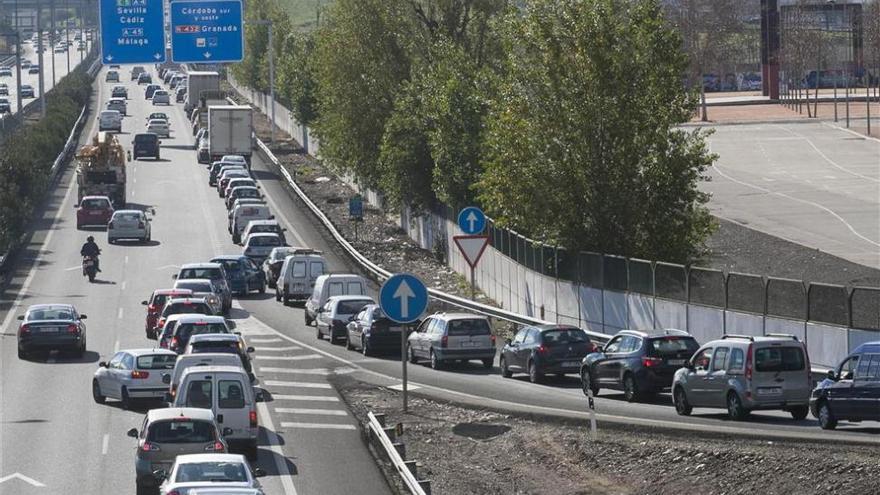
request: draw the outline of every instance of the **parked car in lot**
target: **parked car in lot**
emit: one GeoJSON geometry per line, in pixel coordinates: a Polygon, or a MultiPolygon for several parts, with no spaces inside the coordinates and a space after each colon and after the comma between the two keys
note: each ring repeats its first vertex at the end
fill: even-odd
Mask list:
{"type": "Polygon", "coordinates": [[[156,339],[158,330],[160,330],[159,319],[168,299],[192,297],[192,291],[188,289],[158,289],[153,291],[149,299],[141,302],[142,305],[146,306],[146,315],[145,330],[147,339],[156,339]]]}
{"type": "Polygon", "coordinates": [[[414,364],[423,359],[429,359],[432,369],[440,369],[452,361],[480,360],[486,370],[492,367],[496,352],[495,339],[487,317],[465,313],[436,313],[424,319],[415,331],[410,334],[407,340],[407,353],[409,361],[414,364]]]}
{"type": "Polygon", "coordinates": [[[8,67],[0,67],[0,77],[12,77],[13,73],[12,68],[8,67]]]}
{"type": "Polygon", "coordinates": [[[840,421],[880,421],[880,358],[880,341],[861,344],[833,370],[829,370],[826,378],[812,391],[810,399],[810,409],[814,417],[818,418],[820,427],[827,430],[835,429],[840,421]]]}
{"type": "Polygon", "coordinates": [[[136,160],[142,157],[151,157],[157,160],[160,160],[160,147],[161,143],[158,134],[151,132],[136,134],[132,142],[133,148],[133,158],[136,160]]]}
{"type": "Polygon", "coordinates": [[[726,408],[730,419],[743,421],[752,411],[773,409],[787,411],[797,420],[805,419],[809,413],[810,393],[813,384],[805,346],[794,335],[778,334],[767,334],[766,336],[728,335],[703,345],[676,373],[672,386],[672,397],[676,412],[682,415],[688,415],[694,407],[726,408]]]}
{"type": "Polygon", "coordinates": [[[82,357],[86,350],[86,327],[83,321],[88,317],[79,313],[73,305],[67,304],[39,304],[30,306],[24,314],[16,318],[21,322],[17,331],[17,347],[19,359],[27,359],[32,352],[57,350],[71,352],[77,357],[82,357]]]}
{"type": "Polygon", "coordinates": [[[40,66],[38,65],[31,65],[28,70],[28,74],[39,74],[40,72],[40,66]]]}
{"type": "Polygon", "coordinates": [[[228,279],[230,288],[232,292],[240,296],[245,296],[251,291],[255,290],[262,294],[266,289],[266,283],[264,275],[254,262],[246,256],[242,255],[226,255],[213,258],[210,262],[221,264],[223,267],[228,279]]]}
{"type": "Polygon", "coordinates": [[[178,280],[193,279],[210,279],[221,291],[221,298],[224,312],[228,312],[231,307],[232,297],[227,274],[221,263],[196,263],[186,264],[182,266],[177,274],[172,277],[178,280]]]}
{"type": "Polygon", "coordinates": [[[382,352],[400,353],[401,345],[401,334],[404,326],[389,319],[377,304],[368,304],[346,325],[347,337],[346,348],[350,350],[358,349],[366,356],[382,352]]]}
{"type": "Polygon", "coordinates": [[[114,210],[111,200],[106,196],[84,196],[78,205],[76,214],[77,230],[85,226],[97,226],[106,227],[112,217],[114,210]]]}
{"type": "Polygon", "coordinates": [[[266,475],[265,471],[258,467],[253,469],[241,455],[229,454],[191,454],[178,456],[169,471],[162,470],[159,474],[162,484],[160,488],[160,495],[178,494],[183,495],[263,495],[258,478],[266,475]]]}
{"type": "Polygon", "coordinates": [[[347,323],[367,305],[376,303],[373,299],[367,296],[351,295],[331,296],[324,305],[319,309],[315,321],[316,325],[316,335],[319,340],[323,340],[325,333],[332,344],[340,339],[347,339],[347,323]]]}
{"type": "Polygon", "coordinates": [[[92,382],[92,390],[93,398],[96,403],[103,404],[107,398],[119,400],[123,409],[128,409],[133,399],[149,399],[160,400],[164,398],[167,388],[162,381],[162,373],[173,369],[177,358],[176,353],[163,349],[148,348],[119,351],[108,361],[100,361],[92,382]]]}
{"type": "Polygon", "coordinates": [[[536,383],[541,382],[546,375],[551,374],[562,376],[566,374],[578,374],[583,360],[588,354],[598,351],[597,347],[583,330],[571,325],[550,325],[526,326],[519,330],[512,339],[508,339],[501,351],[499,363],[502,376],[508,378],[515,373],[527,373],[531,382],[536,383]]]}
{"type": "Polygon", "coordinates": [[[11,104],[9,99],[4,97],[0,99],[0,114],[5,113],[11,113],[11,104]]]}
{"type": "MultiPolygon", "coordinates": [[[[320,251],[304,248],[293,248],[284,259],[278,272],[276,283],[276,301],[283,302],[286,306],[291,300],[304,301],[312,295],[317,279],[326,273],[326,261],[320,251]]],[[[364,293],[357,293],[358,296],[364,293]]]]}
{"type": "Polygon", "coordinates": [[[224,453],[229,451],[211,409],[174,407],[152,409],[148,411],[140,428],[132,428],[127,432],[128,436],[138,440],[135,459],[135,466],[137,494],[155,493],[160,483],[154,475],[155,471],[170,471],[177,457],[186,454],[224,453]]]}
{"type": "Polygon", "coordinates": [[[601,351],[586,355],[582,363],[580,373],[583,389],[585,393],[589,390],[596,396],[602,388],[623,390],[625,399],[630,402],[635,402],[649,395],[670,390],[675,373],[687,362],[699,347],[697,341],[688,333],[680,330],[669,329],[649,332],[622,330],[610,339],[601,351]]]}
{"type": "Polygon", "coordinates": [[[137,210],[116,210],[113,214],[108,225],[108,243],[112,244],[121,239],[135,239],[141,242],[151,242],[151,220],[143,211],[137,210]]]}
{"type": "Polygon", "coordinates": [[[0,83],[0,96],[9,96],[9,88],[7,83],[0,83]]]}
{"type": "Polygon", "coordinates": [[[322,308],[330,297],[344,295],[365,296],[367,287],[366,280],[361,276],[354,274],[327,274],[318,276],[315,280],[314,285],[310,296],[305,303],[304,319],[307,326],[311,325],[317,316],[319,309],[322,308]]]}

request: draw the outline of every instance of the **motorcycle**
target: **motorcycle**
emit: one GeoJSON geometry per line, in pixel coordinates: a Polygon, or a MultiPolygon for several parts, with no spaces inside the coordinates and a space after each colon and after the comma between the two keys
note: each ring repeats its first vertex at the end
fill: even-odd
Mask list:
{"type": "Polygon", "coordinates": [[[82,263],[83,275],[88,277],[90,282],[94,282],[97,272],[96,259],[91,256],[84,256],[82,263]]]}

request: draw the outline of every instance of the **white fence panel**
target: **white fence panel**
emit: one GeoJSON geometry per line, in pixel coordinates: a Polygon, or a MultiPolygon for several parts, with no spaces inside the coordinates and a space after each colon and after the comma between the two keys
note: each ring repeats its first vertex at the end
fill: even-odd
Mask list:
{"type": "Polygon", "coordinates": [[[880,341],[880,332],[856,329],[849,329],[849,345],[847,351],[852,352],[855,348],[864,343],[880,341]]]}
{"type": "Polygon", "coordinates": [[[812,323],[807,323],[807,346],[812,364],[827,367],[834,367],[848,354],[849,350],[847,346],[847,329],[844,327],[812,323]]]}
{"type": "Polygon", "coordinates": [[[654,303],[656,320],[655,327],[658,329],[675,329],[686,330],[688,327],[687,314],[687,303],[657,298],[654,303]]]}
{"type": "Polygon", "coordinates": [[[692,304],[688,306],[688,331],[696,340],[702,344],[721,337],[724,332],[724,309],[692,304]]]}
{"type": "Polygon", "coordinates": [[[725,311],[726,322],[725,329],[727,334],[735,334],[755,336],[760,336],[764,334],[763,325],[763,316],[752,314],[733,311],[725,311]]]}
{"type": "Polygon", "coordinates": [[[605,290],[603,303],[604,311],[604,324],[606,328],[605,333],[612,333],[617,330],[628,328],[629,324],[628,317],[628,311],[627,296],[625,293],[605,290]]]}
{"type": "Polygon", "coordinates": [[[560,323],[564,322],[570,324],[579,325],[578,290],[577,285],[571,282],[560,280],[557,284],[557,301],[560,323]]]}
{"type": "Polygon", "coordinates": [[[584,328],[593,330],[599,328],[595,331],[605,332],[603,325],[603,306],[602,302],[603,296],[603,290],[594,288],[581,286],[578,290],[580,301],[579,305],[584,328]]]}
{"type": "Polygon", "coordinates": [[[628,328],[635,330],[650,330],[654,329],[654,302],[653,297],[635,293],[627,293],[628,313],[628,328]]]}
{"type": "Polygon", "coordinates": [[[765,319],[765,333],[775,333],[792,334],[798,337],[798,340],[805,341],[806,337],[806,325],[804,321],[798,321],[789,319],[779,318],[767,316],[765,319]]]}

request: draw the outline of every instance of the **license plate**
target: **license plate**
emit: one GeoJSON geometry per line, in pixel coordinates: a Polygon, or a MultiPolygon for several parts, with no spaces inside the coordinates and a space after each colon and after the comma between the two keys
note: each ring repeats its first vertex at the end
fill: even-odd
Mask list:
{"type": "Polygon", "coordinates": [[[476,347],[477,343],[473,342],[462,342],[462,347],[476,347]]]}
{"type": "Polygon", "coordinates": [[[563,362],[562,365],[564,367],[578,367],[580,364],[580,362],[576,361],[565,361],[567,362],[563,362]]]}
{"type": "Polygon", "coordinates": [[[678,366],[682,365],[685,363],[685,359],[671,359],[667,361],[669,365],[678,366]]]}
{"type": "Polygon", "coordinates": [[[782,389],[779,387],[772,387],[768,388],[759,388],[758,391],[758,395],[778,395],[782,393],[782,389]]]}
{"type": "Polygon", "coordinates": [[[98,211],[90,211],[89,214],[95,216],[100,215],[104,212],[98,211]]]}
{"type": "Polygon", "coordinates": [[[40,333],[56,333],[60,331],[60,327],[40,327],[36,330],[40,333]]]}

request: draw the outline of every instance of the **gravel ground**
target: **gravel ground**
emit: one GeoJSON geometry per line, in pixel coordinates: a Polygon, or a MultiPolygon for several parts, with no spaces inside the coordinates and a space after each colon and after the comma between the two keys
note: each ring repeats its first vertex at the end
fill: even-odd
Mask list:
{"type": "Polygon", "coordinates": [[[339,377],[336,384],[351,410],[364,423],[368,411],[387,414],[387,426],[403,423],[407,458],[418,461],[420,476],[431,480],[433,494],[537,494],[570,495],[614,494],[677,495],[688,492],[708,495],[757,494],[765,495],[782,494],[877,493],[876,478],[866,475],[876,468],[876,448],[872,447],[715,437],[708,438],[696,433],[665,433],[599,423],[599,438],[591,441],[588,428],[572,423],[561,423],[549,418],[517,416],[434,401],[415,395],[410,398],[410,414],[401,414],[399,392],[357,382],[350,377],[339,377]]]}

